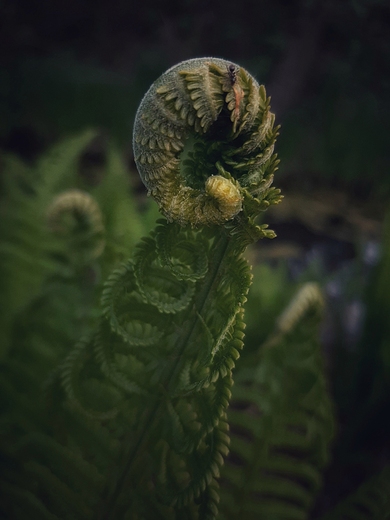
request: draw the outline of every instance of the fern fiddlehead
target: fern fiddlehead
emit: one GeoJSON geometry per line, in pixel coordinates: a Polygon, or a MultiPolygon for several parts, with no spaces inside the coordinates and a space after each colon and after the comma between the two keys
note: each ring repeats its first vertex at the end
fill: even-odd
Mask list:
{"type": "Polygon", "coordinates": [[[100,256],[105,246],[103,217],[99,205],[92,196],[85,192],[73,189],[59,194],[51,203],[47,211],[47,220],[50,230],[55,234],[62,237],[68,236],[73,242],[77,241],[71,248],[79,252],[88,247],[88,251],[84,251],[85,260],[89,261],[100,256]]]}
{"type": "Polygon", "coordinates": [[[199,225],[224,224],[241,212],[246,216],[253,216],[254,209],[263,210],[269,203],[279,201],[279,191],[269,187],[278,161],[273,151],[278,128],[274,128],[274,116],[271,112],[264,88],[244,69],[221,59],[203,58],[183,62],[170,69],[153,84],[142,101],[136,116],[133,145],[136,163],[148,191],[157,201],[161,210],[168,219],[183,224],[199,225]]]}

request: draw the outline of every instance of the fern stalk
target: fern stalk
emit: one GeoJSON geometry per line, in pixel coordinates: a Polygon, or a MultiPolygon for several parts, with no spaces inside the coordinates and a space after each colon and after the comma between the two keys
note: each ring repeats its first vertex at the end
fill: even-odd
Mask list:
{"type": "MultiPolygon", "coordinates": [[[[173,351],[177,353],[172,364],[167,366],[165,371],[162,375],[160,385],[161,389],[164,394],[169,396],[174,394],[177,386],[175,383],[178,373],[182,370],[182,360],[185,355],[185,351],[192,346],[195,342],[192,337],[194,335],[199,318],[197,314],[201,316],[205,303],[210,296],[211,288],[215,282],[219,270],[222,268],[228,257],[226,253],[229,247],[230,242],[228,237],[222,236],[216,244],[212,254],[213,260],[213,264],[194,303],[194,308],[197,312],[192,314],[192,319],[185,324],[185,328],[181,333],[177,340],[176,345],[173,351]]],[[[126,485],[126,482],[132,473],[132,469],[137,457],[146,450],[150,441],[150,436],[157,425],[162,412],[160,399],[157,398],[154,404],[148,411],[143,420],[142,426],[139,430],[138,437],[129,453],[122,457],[127,460],[126,464],[115,483],[115,489],[107,491],[107,497],[99,508],[101,512],[99,518],[108,520],[118,518],[124,513],[118,509],[118,505],[117,500],[126,485]]]]}

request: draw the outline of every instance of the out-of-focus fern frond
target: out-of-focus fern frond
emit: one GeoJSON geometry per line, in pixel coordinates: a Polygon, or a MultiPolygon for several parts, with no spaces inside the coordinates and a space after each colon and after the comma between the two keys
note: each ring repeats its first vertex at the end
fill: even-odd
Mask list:
{"type": "Polygon", "coordinates": [[[233,391],[232,406],[228,414],[231,430],[231,454],[224,468],[222,484],[222,499],[223,519],[237,518],[263,520],[302,520],[306,519],[321,484],[321,472],[327,461],[329,443],[332,436],[333,424],[332,408],[328,397],[317,336],[319,320],[323,303],[319,288],[314,284],[306,284],[279,318],[275,331],[260,349],[258,355],[258,367],[239,369],[233,391]]]}
{"type": "MultiPolygon", "coordinates": [[[[84,518],[92,515],[91,504],[97,502],[103,481],[100,472],[111,460],[118,447],[117,441],[93,416],[81,418],[80,409],[77,405],[77,392],[62,409],[60,403],[69,386],[66,369],[73,362],[67,373],[78,374],[80,362],[85,354],[85,348],[69,354],[77,340],[90,331],[92,321],[98,312],[101,279],[100,272],[116,261],[115,256],[121,250],[129,251],[140,232],[142,217],[136,214],[125,169],[118,153],[110,152],[116,160],[108,160],[103,184],[112,186],[104,204],[80,188],[80,157],[96,135],[92,130],[63,141],[50,150],[31,168],[13,156],[4,157],[2,163],[2,200],[0,206],[0,283],[1,311],[0,316],[2,359],[0,366],[0,392],[1,424],[0,459],[1,465],[0,516],[6,518],[68,518],[69,514],[84,518]],[[117,199],[122,201],[122,214],[113,226],[109,216],[115,213],[117,199]],[[135,217],[129,222],[127,213],[123,210],[126,199],[135,217]],[[77,448],[66,432],[65,423],[78,439],[77,448]],[[115,245],[107,256],[104,248],[106,239],[115,245]],[[61,384],[57,385],[57,367],[64,369],[61,384]],[[132,224],[137,230],[132,234],[132,224]]],[[[117,402],[118,390],[100,383],[91,372],[82,383],[79,393],[85,398],[84,405],[88,406],[89,400],[100,399],[101,412],[117,402]]]]}
{"type": "Polygon", "coordinates": [[[51,235],[46,224],[46,210],[53,197],[62,186],[69,187],[71,179],[75,177],[77,159],[79,155],[95,134],[90,130],[74,138],[66,140],[52,149],[41,159],[36,167],[29,167],[15,157],[9,156],[3,157],[2,166],[2,198],[0,209],[0,286],[2,297],[2,311],[0,315],[1,341],[0,351],[4,356],[9,347],[9,335],[15,315],[25,307],[39,292],[43,281],[58,269],[58,265],[51,254],[58,246],[51,235]]]}
{"type": "Polygon", "coordinates": [[[131,189],[130,176],[120,152],[111,142],[107,147],[106,160],[106,174],[99,184],[92,190],[92,194],[99,204],[104,217],[106,232],[106,240],[105,261],[107,265],[107,274],[117,263],[127,259],[137,242],[151,230],[159,216],[158,210],[155,204],[148,204],[143,212],[137,207],[135,198],[131,196],[131,189]]]}

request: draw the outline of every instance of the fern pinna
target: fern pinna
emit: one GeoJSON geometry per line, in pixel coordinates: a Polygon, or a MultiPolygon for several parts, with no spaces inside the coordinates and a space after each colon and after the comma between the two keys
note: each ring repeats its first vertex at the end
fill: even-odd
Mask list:
{"type": "Polygon", "coordinates": [[[205,58],[183,62],[169,70],[153,84],[140,105],[134,128],[134,152],[137,165],[150,194],[155,198],[165,218],[159,221],[154,231],[138,245],[133,257],[112,273],[105,286],[102,297],[102,315],[94,332],[80,341],[62,360],[46,379],[44,386],[48,412],[39,430],[11,450],[13,459],[28,472],[22,482],[14,483],[12,470],[3,497],[12,492],[12,499],[4,502],[3,508],[10,517],[61,519],[211,519],[217,516],[219,495],[217,478],[229,449],[227,411],[233,382],[232,370],[243,346],[244,329],[243,310],[251,280],[250,267],[242,255],[247,246],[264,237],[272,238],[274,233],[256,222],[257,216],[270,205],[280,202],[280,191],[271,186],[278,161],[273,151],[277,132],[264,88],[243,68],[220,59],[205,58]],[[23,496],[23,508],[17,501],[23,496]]]}

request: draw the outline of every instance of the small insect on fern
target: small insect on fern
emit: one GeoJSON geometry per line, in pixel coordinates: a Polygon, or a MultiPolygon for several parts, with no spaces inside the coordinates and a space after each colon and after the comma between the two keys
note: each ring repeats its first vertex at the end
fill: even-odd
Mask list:
{"type": "Polygon", "coordinates": [[[227,66],[227,69],[230,81],[232,86],[236,83],[237,77],[237,70],[235,65],[233,64],[231,64],[227,66]]]}

